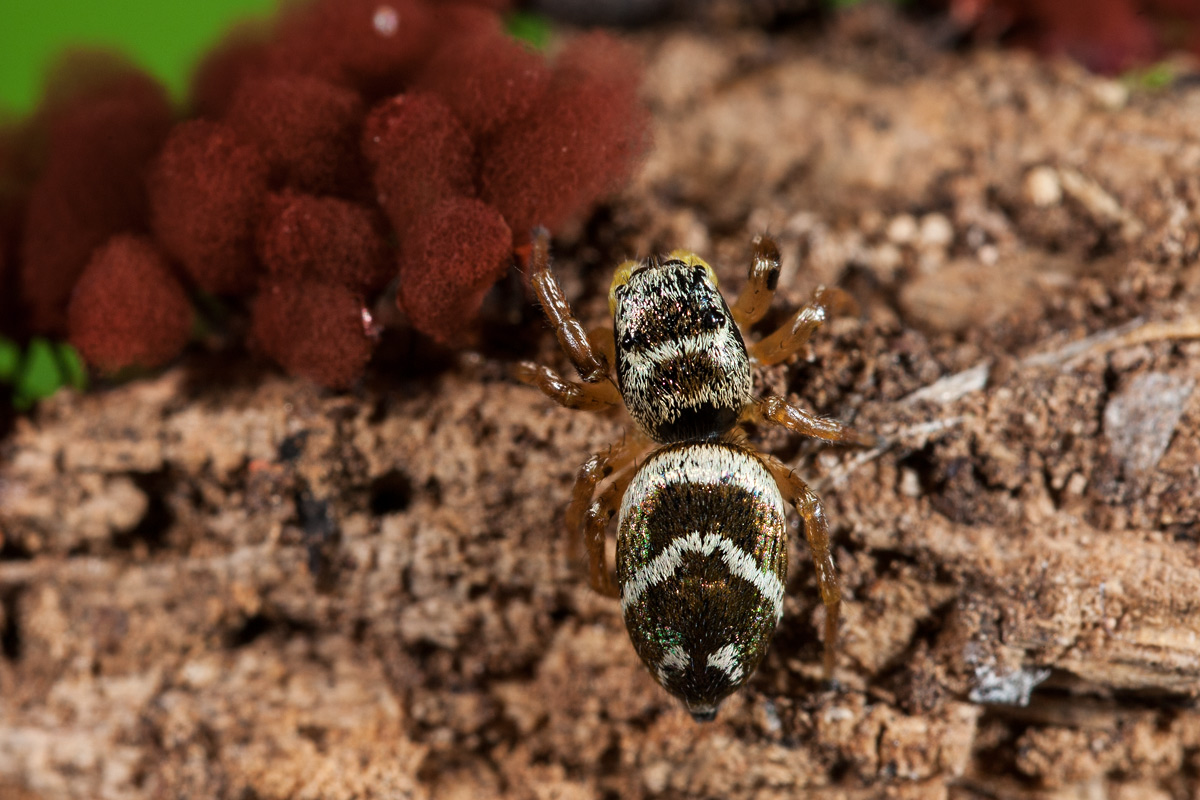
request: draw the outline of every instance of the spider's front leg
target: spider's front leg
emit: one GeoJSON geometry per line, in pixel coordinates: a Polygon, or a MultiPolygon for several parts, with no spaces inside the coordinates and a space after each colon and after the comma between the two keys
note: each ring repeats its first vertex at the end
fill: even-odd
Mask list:
{"type": "Polygon", "coordinates": [[[842,290],[835,287],[818,287],[810,302],[798,310],[776,331],[749,347],[750,354],[760,365],[767,366],[782,362],[805,346],[812,335],[828,317],[830,310],[842,312],[856,308],[853,299],[842,290]]]}
{"type": "Polygon", "coordinates": [[[553,327],[558,341],[585,383],[591,384],[610,379],[608,362],[603,354],[598,354],[583,327],[575,317],[558,282],[551,271],[549,253],[549,233],[543,228],[538,228],[534,233],[530,263],[532,285],[543,310],[553,327]]]}
{"type": "Polygon", "coordinates": [[[754,250],[747,283],[731,309],[735,321],[744,331],[762,319],[771,304],[778,282],[781,267],[778,247],[772,238],[764,234],[755,237],[753,244],[754,250]]]}
{"type": "Polygon", "coordinates": [[[837,635],[841,597],[840,588],[830,544],[828,524],[821,501],[809,486],[784,463],[774,456],[759,454],[774,478],[785,500],[793,505],[800,515],[812,557],[821,596],[826,611],[823,671],[826,680],[832,680],[836,656],[837,635]]]}
{"type": "Polygon", "coordinates": [[[548,233],[539,227],[534,233],[530,262],[532,286],[544,312],[553,327],[557,339],[584,383],[565,379],[552,369],[528,361],[517,364],[513,373],[517,379],[538,389],[564,407],[585,410],[600,410],[619,404],[622,396],[609,373],[610,354],[615,350],[611,328],[602,328],[589,336],[573,313],[550,267],[548,233]]]}

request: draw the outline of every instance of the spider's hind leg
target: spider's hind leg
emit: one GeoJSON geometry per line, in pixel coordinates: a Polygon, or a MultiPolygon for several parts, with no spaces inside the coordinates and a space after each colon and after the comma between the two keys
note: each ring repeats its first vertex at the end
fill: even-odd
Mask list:
{"type": "Polygon", "coordinates": [[[834,560],[831,552],[829,530],[822,503],[813,490],[783,462],[773,456],[760,454],[764,463],[775,479],[785,500],[794,506],[800,515],[811,554],[822,599],[826,612],[823,669],[826,680],[832,680],[836,657],[838,624],[840,613],[841,593],[834,560]]]}
{"type": "Polygon", "coordinates": [[[645,448],[646,442],[638,436],[624,438],[607,449],[591,456],[579,469],[571,500],[566,512],[566,527],[569,538],[568,553],[573,564],[577,561],[580,541],[586,544],[588,554],[590,583],[596,591],[611,596],[617,596],[617,589],[606,564],[605,551],[605,533],[608,523],[614,515],[636,468],[636,459],[645,448]],[[594,497],[596,489],[601,482],[613,476],[613,481],[598,497],[594,497]]]}
{"type": "Polygon", "coordinates": [[[584,538],[588,553],[589,569],[589,581],[592,588],[603,595],[615,598],[621,595],[612,572],[608,569],[606,549],[606,531],[609,523],[616,514],[625,493],[636,471],[636,464],[631,463],[618,473],[611,484],[605,489],[587,509],[584,518],[584,538]]]}

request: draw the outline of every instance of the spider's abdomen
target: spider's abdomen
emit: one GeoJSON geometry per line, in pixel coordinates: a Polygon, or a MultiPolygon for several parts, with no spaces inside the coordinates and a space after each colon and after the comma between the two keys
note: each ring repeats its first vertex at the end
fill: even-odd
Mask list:
{"type": "Polygon", "coordinates": [[[617,544],[617,577],[625,622],[637,653],[665,690],[679,698],[698,721],[712,719],[720,703],[749,679],[765,654],[782,613],[787,564],[784,503],[772,475],[752,453],[734,445],[713,442],[670,445],[654,453],[638,471],[625,494],[620,511],[617,544]]]}
{"type": "Polygon", "coordinates": [[[725,301],[715,285],[710,268],[694,256],[647,262],[618,278],[612,293],[618,383],[630,414],[649,437],[660,443],[716,438],[733,427],[752,398],[752,375],[745,343],[725,301]]]}

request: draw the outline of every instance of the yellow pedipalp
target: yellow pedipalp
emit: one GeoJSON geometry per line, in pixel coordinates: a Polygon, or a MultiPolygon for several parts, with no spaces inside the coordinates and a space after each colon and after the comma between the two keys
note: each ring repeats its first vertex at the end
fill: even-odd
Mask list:
{"type": "Polygon", "coordinates": [[[610,315],[615,315],[616,307],[616,291],[618,287],[627,284],[633,271],[640,266],[642,262],[634,260],[627,260],[619,265],[614,273],[609,293],[609,303],[610,315]]]}

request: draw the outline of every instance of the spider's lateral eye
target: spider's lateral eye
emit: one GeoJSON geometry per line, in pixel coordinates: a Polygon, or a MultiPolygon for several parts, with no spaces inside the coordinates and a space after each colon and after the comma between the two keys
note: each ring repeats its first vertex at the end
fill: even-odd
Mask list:
{"type": "Polygon", "coordinates": [[[693,282],[693,285],[698,286],[705,282],[706,274],[706,270],[702,267],[697,266],[693,270],[692,278],[693,282]]]}
{"type": "Polygon", "coordinates": [[[725,316],[722,312],[715,308],[710,308],[704,314],[701,321],[702,326],[706,329],[713,330],[721,328],[725,322],[725,316]]]}
{"type": "Polygon", "coordinates": [[[632,349],[635,344],[635,339],[631,333],[627,332],[622,337],[620,341],[620,347],[622,351],[627,351],[632,349]]]}

